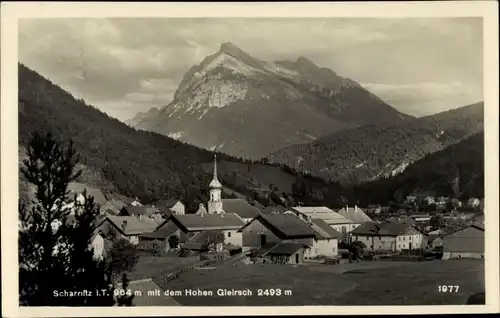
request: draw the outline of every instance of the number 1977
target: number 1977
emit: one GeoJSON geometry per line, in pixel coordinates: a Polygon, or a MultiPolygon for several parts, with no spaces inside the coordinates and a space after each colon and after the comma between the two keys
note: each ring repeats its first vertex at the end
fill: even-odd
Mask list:
{"type": "Polygon", "coordinates": [[[442,292],[447,293],[445,292],[454,293],[452,292],[457,293],[459,289],[459,286],[457,285],[438,285],[438,292],[442,292]]]}

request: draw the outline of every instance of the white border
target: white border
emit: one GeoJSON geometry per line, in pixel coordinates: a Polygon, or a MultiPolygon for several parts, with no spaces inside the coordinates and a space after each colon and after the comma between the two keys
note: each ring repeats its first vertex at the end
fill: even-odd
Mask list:
{"type": "Polygon", "coordinates": [[[234,315],[251,314],[255,315],[340,314],[380,314],[499,313],[499,249],[498,154],[498,86],[498,10],[496,1],[433,1],[428,2],[326,3],[130,3],[48,3],[1,3],[1,10],[1,158],[2,264],[2,314],[9,317],[50,317],[63,316],[72,317],[93,316],[218,315],[234,315]],[[17,156],[18,135],[17,108],[17,38],[18,30],[17,19],[23,18],[88,17],[284,17],[472,17],[484,17],[484,50],[485,158],[485,199],[486,221],[486,289],[487,305],[481,306],[311,306],[289,307],[252,307],[243,311],[240,307],[166,307],[58,308],[54,307],[18,308],[18,273],[17,225],[17,208],[18,186],[17,173],[18,169],[17,156]]]}

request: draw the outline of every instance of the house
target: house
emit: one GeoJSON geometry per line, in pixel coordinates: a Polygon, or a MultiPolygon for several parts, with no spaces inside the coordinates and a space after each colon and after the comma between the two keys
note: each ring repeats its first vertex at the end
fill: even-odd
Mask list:
{"type": "Polygon", "coordinates": [[[120,211],[118,215],[119,216],[133,216],[137,217],[140,216],[158,220],[166,217],[164,213],[154,206],[124,206],[120,211]]]}
{"type": "Polygon", "coordinates": [[[344,234],[349,232],[358,226],[358,224],[353,224],[352,221],[345,217],[324,206],[320,207],[294,207],[284,213],[289,213],[294,214],[304,220],[308,220],[313,218],[317,219],[321,219],[327,223],[331,227],[337,231],[344,234]]]}
{"type": "Polygon", "coordinates": [[[468,258],[484,258],[485,243],[484,228],[477,225],[470,225],[447,234],[443,236],[443,259],[468,258]]]}
{"type": "Polygon", "coordinates": [[[467,206],[470,207],[474,208],[479,207],[480,203],[480,200],[477,198],[470,198],[467,202],[467,206]]]}
{"type": "Polygon", "coordinates": [[[103,193],[100,189],[87,186],[86,184],[76,182],[72,182],[68,184],[69,196],[72,197],[76,194],[76,195],[81,194],[86,190],[87,196],[90,196],[94,198],[94,203],[96,203],[100,206],[104,205],[107,201],[108,201],[103,193]]]}
{"type": "MultiPolygon", "coordinates": [[[[131,281],[128,282],[127,290],[128,288],[134,296],[133,301],[132,299],[133,306],[181,306],[172,296],[166,295],[164,290],[155,283],[151,278],[144,279],[131,281]]],[[[123,288],[121,281],[116,287],[119,290],[123,288]]]]}
{"type": "Polygon", "coordinates": [[[369,249],[380,250],[398,251],[425,248],[427,245],[427,235],[411,224],[399,223],[382,223],[378,224],[372,223],[365,223],[351,232],[351,241],[362,241],[369,249]],[[377,231],[377,225],[378,227],[378,234],[377,231]]]}
{"type": "Polygon", "coordinates": [[[199,232],[210,230],[218,230],[223,232],[225,237],[224,244],[238,246],[242,246],[242,240],[241,233],[236,232],[245,224],[243,221],[238,215],[230,213],[214,214],[191,214],[177,215],[173,214],[162,223],[158,227],[152,234],[163,231],[167,235],[164,239],[171,235],[177,235],[181,244],[186,242],[194,235],[199,232]]]}
{"type": "Polygon", "coordinates": [[[341,209],[338,213],[351,221],[351,225],[350,230],[351,232],[356,227],[364,223],[369,222],[373,223],[373,221],[369,216],[364,213],[365,212],[356,205],[353,207],[349,207],[347,206],[341,209]]]}
{"type": "Polygon", "coordinates": [[[142,250],[152,250],[154,245],[158,245],[165,253],[171,250],[169,239],[171,235],[176,235],[178,231],[178,227],[171,223],[167,224],[169,225],[164,225],[159,227],[151,232],[147,232],[140,234],[139,239],[139,245],[142,250]]]}
{"type": "Polygon", "coordinates": [[[103,204],[100,208],[101,215],[102,214],[118,215],[119,214],[121,209],[127,205],[126,203],[120,200],[116,199],[112,198],[114,199],[109,200],[103,204]]]}
{"type": "Polygon", "coordinates": [[[215,252],[219,252],[223,250],[224,242],[216,242],[214,246],[210,247],[204,245],[210,237],[214,238],[218,236],[223,236],[225,231],[217,230],[204,230],[196,233],[183,244],[182,248],[194,251],[202,252],[206,248],[214,251],[215,252]]]}
{"type": "MultiPolygon", "coordinates": [[[[299,243],[311,247],[313,246],[316,235],[313,229],[304,221],[295,215],[291,214],[262,214],[246,224],[238,230],[242,235],[242,240],[243,244],[242,251],[245,252],[254,249],[258,249],[266,246],[271,243],[299,243]]],[[[305,250],[297,250],[296,253],[299,253],[299,261],[303,260],[305,250]]]]}
{"type": "Polygon", "coordinates": [[[290,264],[298,264],[302,263],[304,259],[304,255],[309,247],[301,243],[285,242],[279,243],[267,243],[255,251],[256,256],[260,259],[265,263],[290,264]]]}
{"type": "Polygon", "coordinates": [[[185,214],[185,205],[180,200],[176,199],[171,199],[169,200],[160,200],[156,202],[155,202],[154,206],[161,210],[172,211],[177,215],[181,215],[185,214]]]}
{"type": "Polygon", "coordinates": [[[336,257],[338,254],[338,245],[339,241],[342,237],[342,234],[331,227],[327,223],[321,219],[311,219],[310,227],[312,228],[315,234],[315,238],[312,245],[310,249],[306,250],[306,258],[314,258],[319,256],[336,257]]]}
{"type": "Polygon", "coordinates": [[[129,204],[132,206],[141,206],[143,205],[139,200],[138,198],[134,198],[136,199],[129,204]]]}
{"type": "Polygon", "coordinates": [[[106,216],[103,222],[99,227],[103,234],[109,237],[116,236],[121,237],[127,239],[131,243],[135,245],[139,244],[139,236],[144,233],[156,231],[155,230],[159,224],[157,222],[147,217],[143,217],[141,215],[137,216],[106,216]]]}

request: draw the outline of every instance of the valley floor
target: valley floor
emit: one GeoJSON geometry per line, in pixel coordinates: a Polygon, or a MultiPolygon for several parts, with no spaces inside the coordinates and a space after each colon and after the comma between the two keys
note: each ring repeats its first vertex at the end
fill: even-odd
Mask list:
{"type": "MultiPolygon", "coordinates": [[[[214,296],[174,296],[175,300],[183,306],[287,306],[322,305],[464,305],[470,295],[484,291],[484,260],[437,260],[424,262],[400,262],[382,261],[376,262],[366,261],[358,263],[344,263],[337,265],[309,264],[293,265],[270,264],[232,265],[227,263],[216,267],[197,269],[182,275],[174,281],[166,282],[163,275],[158,271],[153,279],[163,290],[182,291],[189,289],[207,291],[212,291],[214,296]],[[217,296],[217,289],[251,290],[253,296],[217,296]],[[280,289],[282,296],[257,296],[258,289],[280,289]],[[438,285],[459,285],[459,292],[438,292],[438,285]]],[[[161,267],[162,260],[156,261],[161,267]]]]}

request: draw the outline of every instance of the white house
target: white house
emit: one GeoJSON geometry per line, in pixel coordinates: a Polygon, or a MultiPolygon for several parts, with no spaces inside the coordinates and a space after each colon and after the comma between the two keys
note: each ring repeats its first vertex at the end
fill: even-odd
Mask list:
{"type": "Polygon", "coordinates": [[[243,241],[243,252],[254,250],[259,254],[263,256],[268,257],[272,260],[282,259],[276,262],[292,264],[302,263],[306,255],[308,249],[314,246],[315,234],[314,230],[305,222],[295,215],[291,214],[262,214],[244,225],[239,231],[242,235],[243,241]]]}
{"type": "Polygon", "coordinates": [[[161,210],[166,209],[164,210],[169,210],[176,214],[177,215],[181,215],[185,214],[185,205],[180,200],[176,199],[171,199],[169,200],[160,200],[156,202],[155,203],[155,207],[156,207],[161,210]]]}
{"type": "Polygon", "coordinates": [[[155,231],[151,233],[152,235],[156,232],[164,233],[169,236],[174,234],[178,236],[181,244],[186,242],[197,233],[205,231],[221,231],[224,235],[224,245],[242,246],[242,236],[238,231],[244,224],[243,220],[235,214],[229,213],[223,213],[221,214],[198,214],[172,215],[160,225],[158,227],[155,231]]]}
{"type": "Polygon", "coordinates": [[[136,199],[135,197],[135,200],[129,204],[132,206],[137,206],[135,207],[139,206],[142,206],[142,204],[137,197],[136,199]]]}
{"type": "Polygon", "coordinates": [[[331,227],[337,231],[341,233],[345,234],[355,229],[358,225],[347,218],[332,210],[324,206],[320,207],[304,207],[294,207],[284,213],[287,214],[294,214],[300,218],[305,221],[309,221],[312,219],[320,219],[327,223],[331,227]]]}
{"type": "Polygon", "coordinates": [[[365,223],[351,232],[351,241],[361,241],[366,245],[368,249],[398,251],[425,248],[427,245],[427,234],[425,234],[412,225],[405,223],[365,223]]]}
{"type": "Polygon", "coordinates": [[[314,258],[319,256],[336,257],[338,254],[338,245],[339,241],[342,237],[342,234],[332,228],[321,219],[312,219],[310,225],[314,232],[315,236],[312,247],[306,251],[306,258],[314,258]]]}
{"type": "Polygon", "coordinates": [[[154,220],[148,217],[144,217],[140,215],[138,216],[107,216],[99,227],[101,231],[107,235],[112,231],[116,233],[121,237],[126,239],[135,246],[139,243],[139,236],[144,233],[153,232],[158,227],[158,223],[154,220]]]}
{"type": "Polygon", "coordinates": [[[373,222],[373,220],[360,208],[356,205],[353,207],[346,206],[337,213],[344,217],[350,221],[348,233],[349,232],[353,230],[364,223],[369,222],[373,222]]]}

